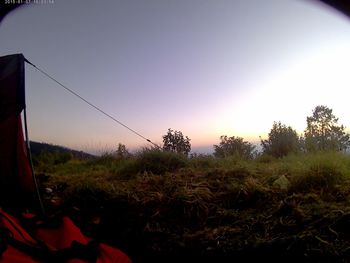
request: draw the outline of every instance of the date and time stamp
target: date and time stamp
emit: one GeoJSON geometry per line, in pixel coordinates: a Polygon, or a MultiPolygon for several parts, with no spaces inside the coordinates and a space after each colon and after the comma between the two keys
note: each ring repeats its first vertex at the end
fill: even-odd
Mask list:
{"type": "Polygon", "coordinates": [[[54,4],[55,0],[2,0],[3,4],[7,5],[11,5],[28,4],[54,4]]]}

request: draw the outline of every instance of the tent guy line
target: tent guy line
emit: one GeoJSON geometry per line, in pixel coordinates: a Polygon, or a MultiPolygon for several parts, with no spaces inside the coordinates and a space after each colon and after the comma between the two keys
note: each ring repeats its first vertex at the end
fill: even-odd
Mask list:
{"type": "Polygon", "coordinates": [[[152,142],[152,141],[133,129],[129,127],[106,112],[92,103],[87,100],[77,93],[71,89],[64,85],[53,77],[40,68],[39,68],[28,60],[29,59],[24,58],[25,63],[26,62],[44,75],[49,78],[60,86],[64,88],[64,89],[80,99],[81,100],[95,109],[104,115],[120,125],[124,127],[133,133],[150,143],[154,146],[159,149],[161,149],[158,145],[152,142]]]}

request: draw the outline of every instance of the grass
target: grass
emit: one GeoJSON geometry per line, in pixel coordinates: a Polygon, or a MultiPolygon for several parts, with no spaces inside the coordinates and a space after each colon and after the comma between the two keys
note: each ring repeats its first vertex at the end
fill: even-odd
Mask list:
{"type": "Polygon", "coordinates": [[[93,160],[77,160],[73,158],[63,163],[52,164],[52,168],[37,172],[45,172],[49,179],[41,183],[42,187],[51,187],[54,191],[45,195],[46,204],[52,210],[73,208],[80,213],[75,222],[87,233],[94,237],[118,246],[128,253],[135,262],[146,262],[150,261],[169,262],[193,258],[193,261],[212,258],[217,261],[234,260],[240,262],[258,259],[269,259],[269,261],[304,262],[346,262],[350,260],[350,232],[348,228],[350,221],[350,157],[339,153],[326,153],[291,155],[281,159],[264,156],[252,161],[246,161],[235,158],[217,159],[211,156],[200,155],[187,158],[176,154],[144,150],[131,157],[118,159],[110,155],[103,156],[93,160]],[[54,199],[56,206],[51,206],[54,199]]]}

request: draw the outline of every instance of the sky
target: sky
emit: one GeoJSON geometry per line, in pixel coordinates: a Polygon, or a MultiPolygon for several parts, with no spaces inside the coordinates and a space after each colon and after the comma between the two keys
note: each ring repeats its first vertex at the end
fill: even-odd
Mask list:
{"type": "MultiPolygon", "coordinates": [[[[331,108],[341,123],[350,128],[350,111],[348,94],[350,59],[350,19],[316,1],[300,0],[67,0],[43,0],[20,8],[6,16],[0,25],[0,56],[21,52],[30,61],[62,83],[118,120],[157,144],[162,144],[162,137],[169,128],[180,131],[191,139],[192,150],[198,152],[211,152],[214,144],[219,144],[221,135],[242,137],[249,142],[259,142],[259,136],[266,139],[274,121],[280,121],[302,133],[306,127],[306,119],[317,105],[325,105],[331,108]]],[[[30,140],[51,143],[91,152],[109,151],[117,148],[118,143],[123,143],[130,150],[149,145],[146,141],[117,124],[66,91],[54,82],[27,64],[26,69],[26,95],[30,140]]]]}

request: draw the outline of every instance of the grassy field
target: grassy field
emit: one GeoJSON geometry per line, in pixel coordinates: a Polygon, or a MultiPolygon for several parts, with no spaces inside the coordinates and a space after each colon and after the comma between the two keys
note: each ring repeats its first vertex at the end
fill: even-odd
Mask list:
{"type": "Polygon", "coordinates": [[[97,239],[117,246],[129,254],[134,262],[167,262],[211,260],[218,262],[247,262],[259,260],[270,262],[350,262],[350,156],[338,153],[324,153],[291,155],[281,159],[263,156],[251,161],[246,161],[235,158],[220,159],[201,155],[188,158],[175,154],[144,149],[130,158],[118,158],[107,154],[100,157],[83,160],[55,155],[37,157],[35,161],[35,169],[41,185],[47,209],[52,212],[60,210],[69,213],[85,233],[97,239]]]}

